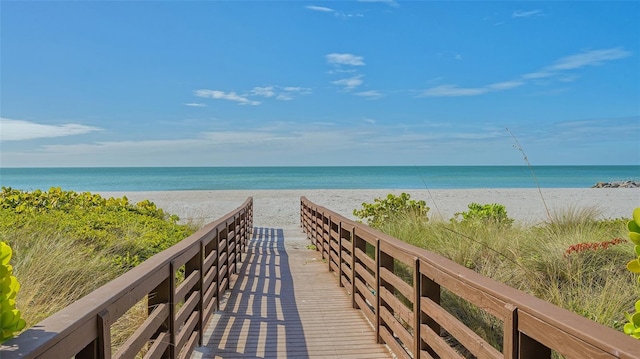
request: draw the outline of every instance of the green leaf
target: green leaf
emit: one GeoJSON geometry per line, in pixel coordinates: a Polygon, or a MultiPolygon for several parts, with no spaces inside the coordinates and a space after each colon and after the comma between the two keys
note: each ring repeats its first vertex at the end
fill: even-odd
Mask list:
{"type": "Polygon", "coordinates": [[[629,237],[632,242],[637,245],[640,245],[640,233],[636,232],[629,232],[629,237]]]}
{"type": "Polygon", "coordinates": [[[623,328],[624,333],[628,335],[632,335],[635,329],[635,326],[631,323],[626,323],[623,328]]]}
{"type": "Polygon", "coordinates": [[[631,321],[637,328],[640,328],[640,312],[637,312],[632,316],[631,321]]]}
{"type": "Polygon", "coordinates": [[[640,233],[640,226],[636,221],[632,220],[627,223],[627,227],[630,232],[635,232],[640,233]]]}
{"type": "Polygon", "coordinates": [[[636,312],[640,312],[640,300],[638,300],[637,302],[636,300],[635,307],[636,312]]]}
{"type": "Polygon", "coordinates": [[[640,273],[640,261],[637,259],[635,259],[627,263],[627,269],[632,272],[635,273],[640,273]]]}
{"type": "Polygon", "coordinates": [[[640,245],[636,245],[635,247],[634,245],[634,250],[637,256],[640,257],[640,245]]]}
{"type": "Polygon", "coordinates": [[[633,217],[633,219],[638,226],[640,226],[640,207],[638,207],[634,209],[632,217],[633,217]]]}

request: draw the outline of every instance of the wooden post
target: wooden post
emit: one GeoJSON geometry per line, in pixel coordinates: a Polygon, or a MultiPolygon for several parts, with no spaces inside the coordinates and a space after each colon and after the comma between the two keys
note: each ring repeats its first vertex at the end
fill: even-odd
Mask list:
{"type": "Polygon", "coordinates": [[[351,278],[352,278],[351,282],[352,288],[351,292],[352,302],[352,307],[355,309],[360,309],[356,301],[356,296],[357,292],[356,281],[357,277],[356,266],[357,261],[356,256],[356,248],[362,249],[363,246],[361,242],[357,240],[356,231],[356,227],[354,226],[351,232],[351,242],[352,246],[351,249],[352,259],[351,266],[352,274],[351,278]]]}
{"type": "Polygon", "coordinates": [[[413,326],[413,335],[414,339],[413,352],[413,358],[420,358],[422,349],[421,328],[422,321],[421,300],[422,295],[421,288],[420,260],[416,257],[414,257],[413,276],[413,290],[414,294],[413,303],[413,313],[414,317],[413,326]]]}
{"type": "Polygon", "coordinates": [[[503,351],[505,359],[518,359],[518,342],[517,307],[509,303],[506,303],[505,307],[509,313],[507,315],[504,319],[503,344],[503,351]]]}
{"type": "Polygon", "coordinates": [[[342,257],[343,249],[343,237],[342,222],[341,220],[338,224],[338,244],[339,248],[338,259],[338,271],[339,283],[339,287],[344,287],[344,284],[342,283],[343,271],[342,266],[343,268],[343,261],[342,257]]]}
{"type": "Polygon", "coordinates": [[[375,296],[376,294],[376,333],[377,343],[381,344],[385,342],[380,335],[380,329],[383,321],[381,319],[380,310],[383,305],[383,300],[381,299],[380,292],[383,287],[393,292],[393,288],[380,277],[380,268],[384,268],[394,273],[394,258],[380,250],[380,239],[378,238],[376,242],[376,278],[377,286],[375,296]]]}
{"type": "MultiPolygon", "coordinates": [[[[440,305],[441,296],[441,292],[440,285],[434,281],[425,276],[420,273],[420,289],[422,297],[427,297],[435,303],[440,305]]],[[[421,324],[425,324],[435,333],[435,335],[441,336],[441,328],[439,324],[432,318],[426,314],[420,312],[421,320],[421,324]]],[[[430,348],[428,347],[422,349],[426,349],[429,354],[433,356],[437,354],[430,348]]]]}

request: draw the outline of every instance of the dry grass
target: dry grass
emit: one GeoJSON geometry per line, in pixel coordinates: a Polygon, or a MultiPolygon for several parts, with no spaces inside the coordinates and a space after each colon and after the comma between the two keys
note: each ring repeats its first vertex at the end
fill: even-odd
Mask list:
{"type": "MultiPolygon", "coordinates": [[[[492,226],[475,227],[454,223],[439,221],[426,222],[409,217],[399,218],[384,225],[381,230],[404,241],[440,254],[481,274],[565,308],[592,320],[620,331],[625,321],[624,313],[631,311],[640,289],[632,274],[626,270],[625,265],[633,255],[633,244],[629,241],[604,249],[588,250],[566,254],[569,246],[580,243],[596,243],[627,237],[624,220],[597,220],[600,213],[596,208],[572,208],[552,214],[550,222],[534,227],[513,226],[508,228],[492,226]]],[[[473,327],[498,348],[501,344],[501,334],[495,335],[495,319],[477,308],[462,304],[458,298],[443,295],[443,305],[454,311],[461,321],[473,327]]]]}

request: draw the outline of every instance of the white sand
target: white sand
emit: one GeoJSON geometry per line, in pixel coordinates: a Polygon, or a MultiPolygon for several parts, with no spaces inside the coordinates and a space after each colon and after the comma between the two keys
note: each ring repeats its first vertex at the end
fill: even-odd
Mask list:
{"type": "Polygon", "coordinates": [[[491,189],[425,190],[249,190],[193,191],[131,192],[101,192],[104,197],[120,197],[124,195],[132,202],[148,199],[169,213],[178,215],[182,221],[193,221],[198,224],[204,224],[220,217],[238,207],[251,195],[254,199],[254,227],[292,228],[299,225],[299,210],[300,196],[305,196],[314,203],[328,208],[349,218],[355,218],[352,214],[353,209],[360,208],[363,202],[373,202],[374,198],[383,197],[390,193],[399,194],[403,192],[409,193],[412,199],[424,199],[430,208],[429,217],[449,219],[457,212],[466,211],[468,203],[475,202],[482,204],[497,203],[505,205],[509,216],[524,224],[536,224],[546,220],[547,216],[543,198],[551,213],[576,208],[596,207],[600,212],[602,218],[629,218],[634,208],[640,206],[640,189],[610,188],[589,189],[542,189],[542,197],[538,189],[491,189]]]}

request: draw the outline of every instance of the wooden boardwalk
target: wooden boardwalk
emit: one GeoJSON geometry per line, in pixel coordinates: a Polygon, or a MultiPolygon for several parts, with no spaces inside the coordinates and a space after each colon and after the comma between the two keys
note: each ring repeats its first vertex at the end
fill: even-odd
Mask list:
{"type": "Polygon", "coordinates": [[[228,298],[221,306],[221,310],[214,315],[207,328],[202,347],[196,348],[192,358],[204,359],[213,358],[391,358],[387,346],[376,344],[374,330],[358,310],[352,309],[350,297],[338,285],[336,276],[329,272],[327,263],[321,260],[319,252],[307,248],[309,242],[298,228],[289,230],[267,228],[255,228],[246,254],[238,271],[239,275],[228,298]]]}

